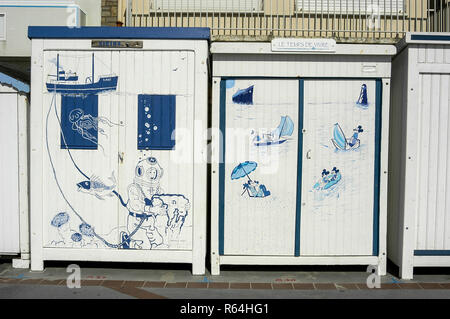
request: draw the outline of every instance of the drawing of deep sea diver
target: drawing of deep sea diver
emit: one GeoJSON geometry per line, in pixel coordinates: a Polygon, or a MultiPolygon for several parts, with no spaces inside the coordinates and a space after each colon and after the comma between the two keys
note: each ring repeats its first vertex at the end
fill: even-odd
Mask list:
{"type": "Polygon", "coordinates": [[[243,184],[244,191],[241,196],[245,193],[247,193],[249,197],[256,198],[262,198],[266,197],[270,195],[270,191],[266,187],[265,185],[261,184],[257,181],[251,179],[248,174],[252,173],[257,167],[257,162],[245,161],[247,162],[241,163],[234,168],[231,175],[231,180],[239,179],[245,176],[248,178],[248,182],[243,184]]]}
{"type": "Polygon", "coordinates": [[[258,134],[253,138],[253,142],[255,146],[267,146],[272,145],[281,144],[287,141],[287,137],[291,136],[294,130],[294,124],[292,120],[289,116],[282,116],[279,125],[273,132],[266,134],[258,134]]]}
{"type": "Polygon", "coordinates": [[[352,137],[348,138],[347,139],[342,129],[338,123],[336,123],[335,125],[334,123],[333,134],[333,138],[331,139],[332,143],[335,147],[338,150],[342,150],[346,151],[356,149],[360,147],[360,140],[358,139],[359,135],[359,134],[363,132],[363,128],[360,124],[357,128],[353,129],[353,133],[352,137]]]}
{"type": "Polygon", "coordinates": [[[368,103],[367,90],[367,86],[366,84],[362,84],[360,92],[360,94],[356,103],[356,105],[360,107],[361,108],[368,108],[368,103]]]}
{"type": "Polygon", "coordinates": [[[341,181],[342,177],[340,171],[335,167],[334,167],[331,172],[331,173],[325,169],[323,169],[321,178],[314,184],[313,189],[318,191],[322,191],[331,190],[341,181]]]}
{"type": "Polygon", "coordinates": [[[122,240],[129,241],[123,248],[143,249],[166,248],[170,246],[170,242],[173,237],[179,235],[184,222],[190,208],[189,200],[182,195],[176,194],[164,194],[160,186],[160,181],[163,175],[163,169],[154,157],[150,157],[138,162],[136,168],[134,182],[128,186],[128,193],[129,199],[127,205],[129,214],[127,218],[127,227],[128,233],[122,232],[121,234],[122,240]],[[129,240],[127,235],[136,230],[136,226],[138,229],[133,237],[129,240]]]}
{"type": "Polygon", "coordinates": [[[84,110],[77,108],[72,110],[69,114],[69,122],[72,123],[72,130],[77,132],[85,139],[90,141],[95,144],[100,146],[103,150],[103,148],[98,142],[97,138],[88,131],[92,130],[96,131],[107,137],[105,130],[99,127],[99,123],[107,125],[111,127],[118,124],[112,122],[105,117],[94,117],[89,114],[84,114],[84,110]]]}
{"type": "Polygon", "coordinates": [[[88,180],[77,183],[78,191],[92,195],[96,197],[101,200],[104,200],[106,196],[111,197],[115,195],[114,191],[116,187],[116,180],[113,171],[112,174],[109,178],[113,184],[107,185],[98,177],[94,175],[88,180]]]}

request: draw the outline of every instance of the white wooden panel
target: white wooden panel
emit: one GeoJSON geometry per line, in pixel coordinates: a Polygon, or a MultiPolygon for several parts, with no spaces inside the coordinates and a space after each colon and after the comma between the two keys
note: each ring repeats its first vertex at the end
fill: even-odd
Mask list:
{"type": "Polygon", "coordinates": [[[375,80],[305,80],[304,117],[304,127],[306,131],[303,142],[302,197],[300,252],[301,256],[312,255],[372,255],[373,231],[374,164],[375,154],[375,80]],[[332,144],[333,132],[336,122],[340,126],[347,138],[352,137],[357,127],[362,126],[363,132],[359,133],[360,147],[347,150],[339,150],[332,144]],[[335,166],[341,175],[341,179],[330,188],[322,189],[327,183],[315,186],[316,183],[322,180],[322,172],[325,168],[331,175],[335,166]],[[361,109],[356,103],[363,83],[367,86],[368,106],[361,109]]]}
{"type": "Polygon", "coordinates": [[[404,12],[404,0],[369,0],[365,1],[347,0],[296,0],[297,10],[308,12],[338,13],[347,14],[347,13],[364,14],[377,13],[381,15],[387,13],[395,15],[404,12]]]}
{"type": "Polygon", "coordinates": [[[417,62],[423,64],[432,64],[436,63],[441,64],[450,64],[450,49],[448,45],[438,44],[418,44],[413,46],[414,48],[409,49],[417,51],[417,62]]]}
{"type": "Polygon", "coordinates": [[[214,76],[253,76],[276,77],[350,77],[361,78],[390,77],[391,71],[390,56],[344,55],[333,55],[317,54],[313,55],[299,54],[222,54],[218,53],[214,55],[214,65],[213,72],[214,76]]]}
{"type": "MultiPolygon", "coordinates": [[[[157,184],[161,189],[158,193],[165,194],[173,194],[180,199],[183,195],[188,201],[189,208],[185,219],[179,232],[176,227],[166,227],[170,220],[163,225],[156,226],[156,230],[148,230],[154,221],[152,217],[144,223],[133,238],[136,244],[145,249],[153,249],[188,250],[192,249],[193,225],[194,172],[193,167],[194,159],[193,148],[194,138],[193,134],[194,120],[194,76],[195,54],[190,51],[152,51],[130,52],[121,51],[113,53],[114,66],[122,77],[120,81],[121,91],[127,93],[121,95],[120,119],[124,122],[124,127],[120,129],[120,145],[119,150],[123,155],[124,160],[120,165],[120,182],[119,193],[123,194],[126,202],[128,195],[128,189],[135,181],[135,173],[138,162],[152,157],[156,159],[162,171],[157,184]],[[137,150],[137,144],[138,94],[176,95],[175,142],[175,150],[137,150]]],[[[120,206],[119,219],[120,230],[125,230],[128,224],[128,230],[135,228],[131,224],[136,222],[136,218],[128,217],[128,211],[120,206]]],[[[168,206],[170,217],[175,209],[169,202],[165,202],[168,206]]]]}
{"type": "Polygon", "coordinates": [[[449,107],[449,102],[450,74],[427,74],[419,75],[420,80],[419,129],[418,149],[417,210],[416,221],[417,225],[416,250],[450,250],[450,219],[448,198],[450,198],[450,183],[448,159],[450,155],[450,147],[449,143],[450,133],[448,122],[450,118],[449,107]]]}
{"type": "MultiPolygon", "coordinates": [[[[44,162],[43,173],[44,177],[43,194],[43,237],[44,247],[105,248],[109,244],[113,245],[118,243],[119,237],[117,224],[118,202],[116,196],[103,196],[103,200],[94,196],[95,192],[89,193],[80,191],[76,184],[98,177],[105,185],[109,186],[117,184],[118,172],[118,107],[126,107],[119,103],[119,95],[114,92],[103,92],[98,95],[98,117],[99,121],[98,144],[98,150],[74,149],[69,151],[61,148],[61,95],[47,92],[47,88],[42,87],[43,101],[42,110],[44,114],[42,126],[44,141],[44,162]],[[77,242],[71,237],[75,234],[83,234],[79,227],[85,223],[90,225],[101,238],[86,235],[82,235],[82,240],[77,242]],[[50,223],[58,213],[68,213],[69,221],[60,227],[56,227],[50,223]],[[110,121],[111,125],[101,121],[102,119],[110,121]],[[110,178],[114,173],[115,184],[110,178]]],[[[46,51],[44,55],[43,84],[45,86],[48,74],[55,74],[57,53],[59,54],[60,64],[66,72],[70,70],[77,73],[83,83],[85,78],[92,75],[92,51],[46,51]]],[[[95,52],[95,76],[111,74],[113,70],[111,52],[95,52]]]]}
{"type": "Polygon", "coordinates": [[[2,138],[2,148],[0,154],[0,249],[0,253],[19,253],[19,186],[18,181],[19,177],[18,166],[18,141],[17,94],[8,94],[4,93],[0,95],[0,135],[2,138]]]}
{"type": "Polygon", "coordinates": [[[225,189],[224,212],[224,255],[289,255],[293,256],[295,240],[296,187],[297,177],[298,91],[298,80],[285,80],[254,79],[250,80],[227,80],[226,101],[225,189]],[[294,130],[284,143],[278,145],[258,146],[254,144],[253,139],[256,135],[272,132],[279,124],[282,116],[289,116],[294,124],[294,130]],[[271,194],[264,197],[250,197],[248,193],[244,191],[243,186],[250,178],[266,188],[271,194]],[[258,166],[249,174],[249,178],[231,179],[232,171],[241,163],[246,161],[256,162],[258,166]],[[238,90],[247,88],[253,85],[253,105],[245,105],[233,103],[232,97],[238,90]]]}

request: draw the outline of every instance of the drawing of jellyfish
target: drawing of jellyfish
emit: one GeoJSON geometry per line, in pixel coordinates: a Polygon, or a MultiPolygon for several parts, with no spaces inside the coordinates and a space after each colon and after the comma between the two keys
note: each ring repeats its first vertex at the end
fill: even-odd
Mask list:
{"type": "Polygon", "coordinates": [[[254,85],[251,86],[245,89],[239,90],[232,96],[232,100],[234,103],[239,104],[252,105],[253,103],[253,99],[254,85]]]}
{"type": "Polygon", "coordinates": [[[360,145],[359,134],[363,132],[362,126],[360,125],[353,129],[353,134],[350,138],[346,138],[346,137],[342,129],[338,123],[335,123],[333,130],[333,137],[331,141],[334,146],[336,150],[341,150],[345,151],[357,149],[361,146],[360,145]]]}
{"type": "Polygon", "coordinates": [[[77,108],[72,110],[69,114],[69,122],[72,123],[72,129],[80,134],[82,138],[87,140],[99,146],[103,149],[103,147],[98,143],[98,139],[94,135],[89,132],[89,130],[93,130],[98,132],[107,137],[107,135],[103,128],[99,127],[99,123],[104,124],[110,127],[117,125],[121,125],[112,122],[105,117],[94,117],[90,114],[85,114],[81,108],[77,108]]]}
{"type": "Polygon", "coordinates": [[[356,103],[357,106],[364,109],[367,109],[369,105],[368,103],[367,90],[367,86],[366,84],[362,84],[360,92],[358,99],[356,103]]]}
{"type": "Polygon", "coordinates": [[[247,182],[242,185],[244,190],[241,196],[245,193],[251,198],[263,198],[268,196],[272,193],[267,189],[265,185],[261,184],[257,181],[250,178],[248,174],[252,173],[257,167],[257,162],[245,161],[247,162],[241,163],[234,168],[231,175],[231,179],[234,180],[239,179],[245,176],[249,179],[247,182]]]}

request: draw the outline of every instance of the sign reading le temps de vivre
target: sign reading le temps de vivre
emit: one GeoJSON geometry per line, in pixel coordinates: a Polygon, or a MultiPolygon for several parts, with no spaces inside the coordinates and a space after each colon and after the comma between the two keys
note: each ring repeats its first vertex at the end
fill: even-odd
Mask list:
{"type": "Polygon", "coordinates": [[[272,47],[272,51],[311,51],[332,52],[336,52],[336,41],[333,39],[307,38],[276,38],[271,41],[272,47]]]}

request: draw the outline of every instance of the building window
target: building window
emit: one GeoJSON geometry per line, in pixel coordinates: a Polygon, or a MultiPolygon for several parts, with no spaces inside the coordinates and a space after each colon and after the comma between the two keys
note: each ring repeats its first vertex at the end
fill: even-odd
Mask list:
{"type": "Polygon", "coordinates": [[[172,150],[175,146],[175,141],[172,135],[173,135],[175,129],[176,101],[176,95],[147,95],[143,94],[138,96],[138,129],[137,144],[139,150],[172,150]]]}
{"type": "Polygon", "coordinates": [[[6,14],[4,13],[0,13],[0,40],[6,40],[6,14]]]}

